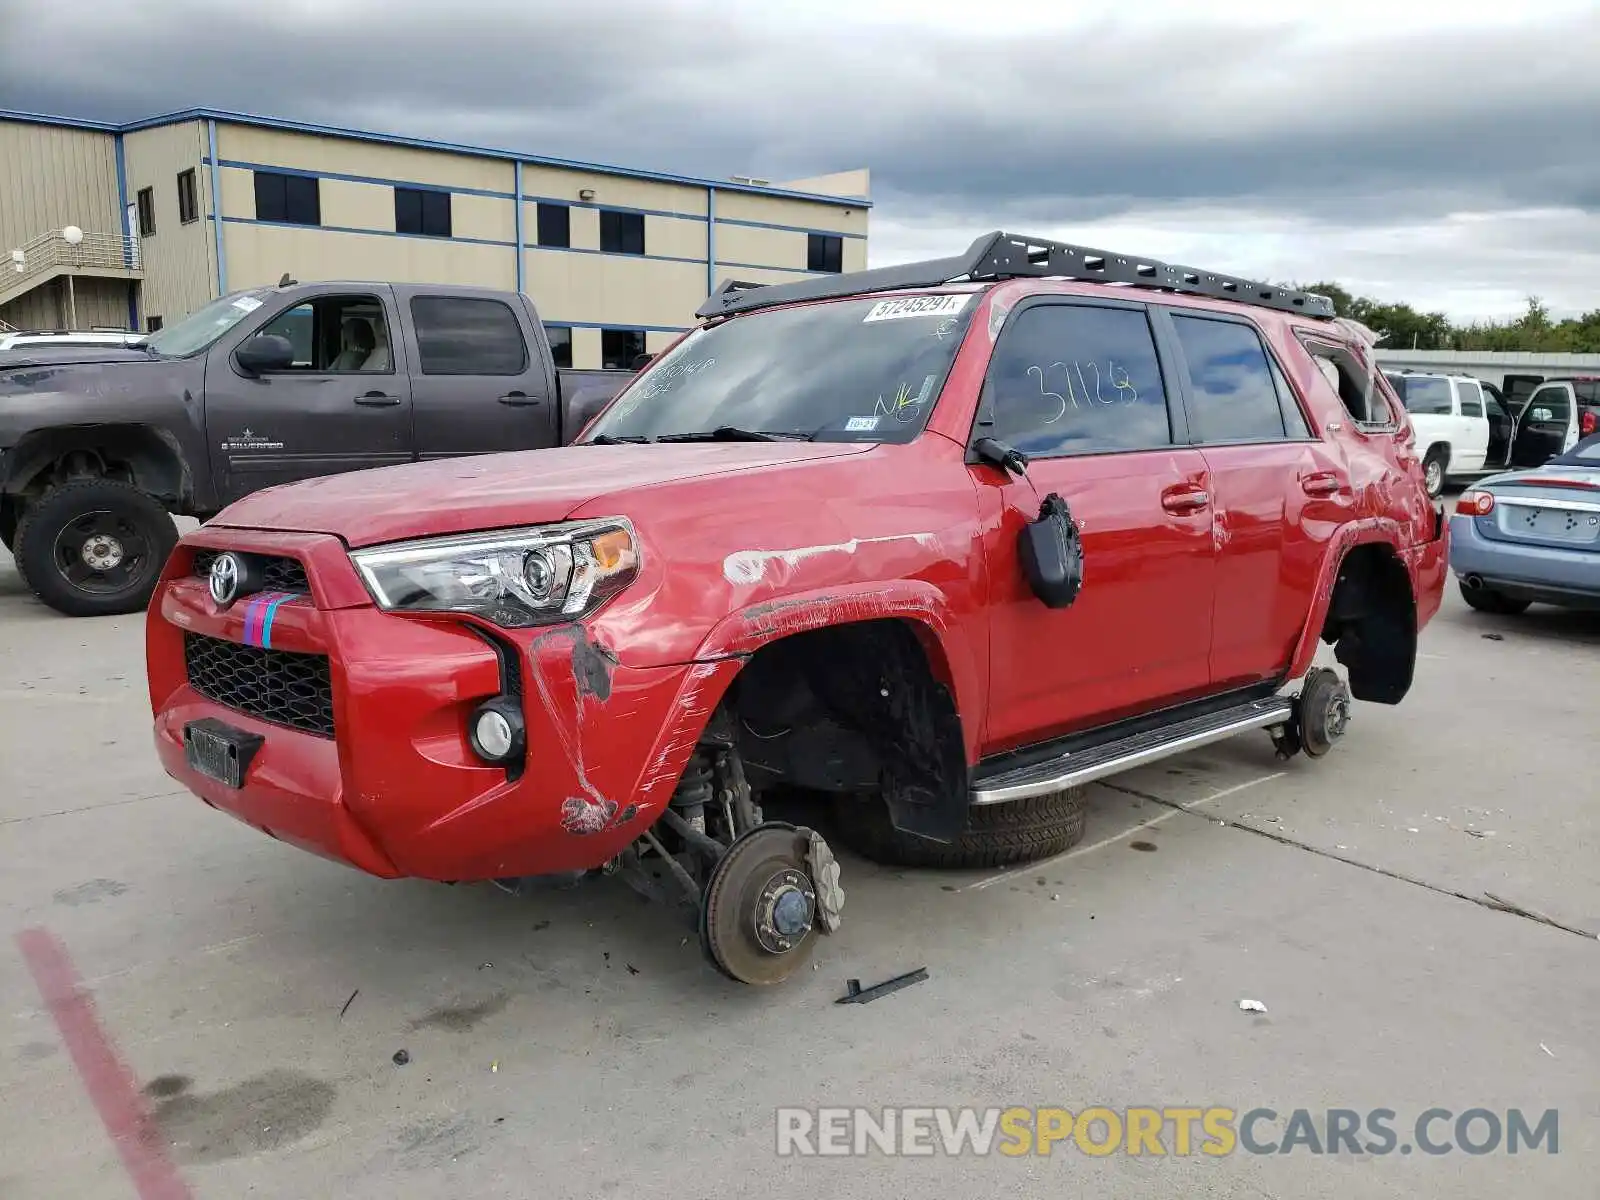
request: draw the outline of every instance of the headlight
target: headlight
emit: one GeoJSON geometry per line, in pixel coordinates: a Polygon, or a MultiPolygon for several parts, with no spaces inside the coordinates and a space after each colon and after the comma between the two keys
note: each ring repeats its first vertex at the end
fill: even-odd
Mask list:
{"type": "Polygon", "coordinates": [[[389,611],[470,613],[507,628],[553,624],[582,617],[628,585],[637,574],[640,555],[631,523],[619,518],[399,543],[350,553],[379,607],[389,611]]]}

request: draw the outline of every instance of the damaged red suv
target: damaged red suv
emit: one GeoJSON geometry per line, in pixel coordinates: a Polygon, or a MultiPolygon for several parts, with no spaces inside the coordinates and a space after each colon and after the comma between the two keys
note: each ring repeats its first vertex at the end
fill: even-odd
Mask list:
{"type": "Polygon", "coordinates": [[[1344,731],[1352,699],[1396,705],[1411,687],[1418,633],[1438,609],[1446,571],[1446,527],[1428,497],[1405,412],[1374,366],[1367,331],[1336,318],[1324,297],[1000,232],[953,258],[767,287],[727,284],[701,308],[702,323],[644,369],[569,448],[395,466],[258,491],[181,541],[148,612],[148,664],[157,748],[167,771],[208,803],[284,841],[380,876],[467,882],[614,873],[647,894],[688,905],[712,963],[747,984],[785,979],[841,921],[839,867],[820,833],[763,816],[762,797],[777,786],[830,795],[837,836],[871,858],[908,865],[991,866],[1061,853],[1082,836],[1086,782],[1252,729],[1269,732],[1283,754],[1323,755],[1344,731]],[[1312,665],[1319,643],[1331,644],[1345,673],[1312,665]]]}

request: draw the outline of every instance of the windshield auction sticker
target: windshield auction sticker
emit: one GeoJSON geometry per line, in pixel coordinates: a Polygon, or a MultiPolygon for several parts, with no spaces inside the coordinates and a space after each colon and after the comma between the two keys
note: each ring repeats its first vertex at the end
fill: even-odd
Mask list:
{"type": "Polygon", "coordinates": [[[964,309],[970,297],[968,293],[961,294],[927,295],[884,300],[874,304],[863,319],[863,323],[918,317],[946,317],[958,314],[964,309]]]}

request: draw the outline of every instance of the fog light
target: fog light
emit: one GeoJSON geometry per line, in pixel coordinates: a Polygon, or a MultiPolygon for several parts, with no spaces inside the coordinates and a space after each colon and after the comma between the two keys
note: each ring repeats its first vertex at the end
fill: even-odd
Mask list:
{"type": "Polygon", "coordinates": [[[522,756],[525,744],[525,726],[518,702],[511,697],[500,696],[487,701],[474,712],[469,724],[469,739],[475,753],[487,762],[498,764],[514,761],[522,756]]]}

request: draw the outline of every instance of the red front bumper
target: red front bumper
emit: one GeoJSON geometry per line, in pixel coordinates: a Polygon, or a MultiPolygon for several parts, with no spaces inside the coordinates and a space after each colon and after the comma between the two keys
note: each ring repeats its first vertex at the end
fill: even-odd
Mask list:
{"type": "Polygon", "coordinates": [[[737,663],[729,661],[647,668],[619,666],[576,625],[512,632],[482,628],[505,647],[504,660],[487,638],[462,620],[394,616],[373,608],[335,538],[261,533],[208,526],[188,536],[175,554],[147,617],[147,655],[157,750],[167,772],[211,805],[288,843],[380,876],[462,881],[585,870],[607,863],[656,819],[737,663]],[[335,736],[295,729],[201,694],[190,680],[184,638],[209,638],[249,647],[252,660],[283,652],[326,656],[335,736]],[[312,595],[276,605],[264,647],[262,605],[219,608],[190,564],[201,547],[290,556],[306,565],[312,595]],[[503,671],[520,690],[527,731],[527,757],[520,778],[478,759],[467,740],[467,719],[480,702],[506,691],[503,671]],[[185,762],[184,725],[206,716],[265,738],[238,790],[201,774],[185,762]]]}

